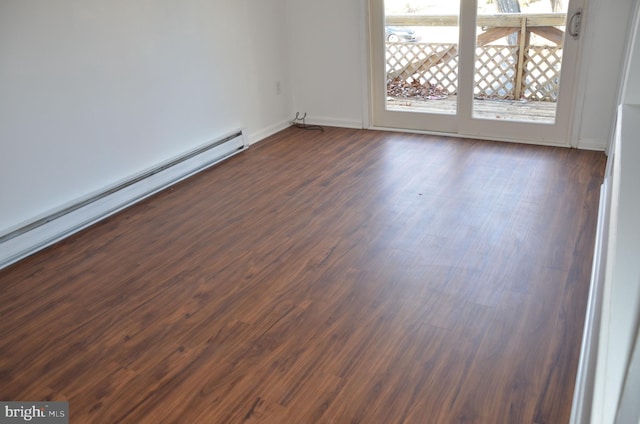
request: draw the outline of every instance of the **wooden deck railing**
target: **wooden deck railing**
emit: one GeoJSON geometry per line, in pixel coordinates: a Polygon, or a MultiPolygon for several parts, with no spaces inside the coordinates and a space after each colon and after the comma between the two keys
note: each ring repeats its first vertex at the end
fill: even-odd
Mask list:
{"type": "MultiPolygon", "coordinates": [[[[558,28],[565,24],[566,14],[562,13],[547,14],[515,14],[481,15],[477,17],[477,24],[483,31],[477,35],[474,96],[482,98],[521,99],[544,101],[556,101],[558,88],[564,31],[558,28]],[[517,43],[512,45],[495,42],[512,34],[517,34],[517,43]],[[531,44],[532,33],[542,37],[547,43],[531,44]]],[[[419,43],[387,42],[387,79],[410,82],[417,81],[437,87],[452,94],[457,93],[457,75],[458,45],[449,43],[430,43],[426,40],[419,43]]],[[[452,15],[395,15],[386,17],[386,26],[458,26],[458,16],[452,15]]]]}

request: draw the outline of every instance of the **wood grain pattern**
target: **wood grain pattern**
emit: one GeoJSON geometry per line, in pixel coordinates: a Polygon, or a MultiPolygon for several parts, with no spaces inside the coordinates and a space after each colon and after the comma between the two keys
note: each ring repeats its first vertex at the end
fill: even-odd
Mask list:
{"type": "Polygon", "coordinates": [[[599,189],[606,159],[602,153],[395,133],[329,128],[323,133],[290,128],[231,159],[0,272],[0,400],[68,400],[73,423],[491,423],[568,423],[588,289],[599,189]]]}

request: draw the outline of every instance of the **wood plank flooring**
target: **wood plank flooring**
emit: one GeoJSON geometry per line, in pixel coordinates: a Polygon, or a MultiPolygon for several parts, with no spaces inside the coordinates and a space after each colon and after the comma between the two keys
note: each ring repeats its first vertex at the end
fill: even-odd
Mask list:
{"type": "Polygon", "coordinates": [[[568,423],[587,298],[599,192],[606,158],[602,153],[397,133],[329,128],[323,133],[290,128],[237,156],[9,268],[0,272],[0,400],[68,400],[72,423],[535,423],[568,423]]]}

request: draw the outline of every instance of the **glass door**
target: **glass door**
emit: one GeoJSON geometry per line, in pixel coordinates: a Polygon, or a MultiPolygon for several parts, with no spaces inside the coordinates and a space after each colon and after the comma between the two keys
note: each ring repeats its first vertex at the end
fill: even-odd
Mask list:
{"type": "Polygon", "coordinates": [[[564,145],[568,144],[575,76],[580,10],[568,0],[464,0],[371,0],[372,116],[374,126],[450,133],[474,137],[564,145]]]}
{"type": "Polygon", "coordinates": [[[376,0],[371,3],[372,9],[371,16],[377,18],[372,20],[372,57],[375,71],[372,79],[376,87],[372,91],[374,124],[378,126],[414,129],[428,129],[444,132],[458,132],[458,105],[457,98],[458,88],[459,24],[460,0],[411,1],[401,0],[376,0]]]}

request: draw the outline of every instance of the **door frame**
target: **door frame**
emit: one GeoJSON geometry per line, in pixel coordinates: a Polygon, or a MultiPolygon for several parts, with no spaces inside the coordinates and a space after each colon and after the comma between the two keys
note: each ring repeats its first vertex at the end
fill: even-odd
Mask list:
{"type": "MultiPolygon", "coordinates": [[[[575,39],[567,34],[563,48],[563,69],[560,76],[560,87],[556,111],[556,124],[548,124],[472,118],[472,109],[474,63],[475,59],[477,0],[461,0],[460,9],[460,22],[457,115],[433,115],[414,112],[393,112],[385,111],[386,83],[383,73],[376,71],[385,67],[384,33],[384,0],[365,0],[367,7],[367,38],[369,92],[367,98],[369,128],[442,135],[512,142],[569,147],[575,144],[576,138],[573,134],[577,126],[575,122],[578,81],[583,77],[577,73],[579,62],[583,35],[575,39]],[[566,63],[573,63],[574,73],[566,69],[566,63]],[[423,121],[427,125],[414,125],[418,121],[423,121]]],[[[570,0],[567,16],[584,9],[585,0],[570,0]]]]}
{"type": "Polygon", "coordinates": [[[384,34],[385,23],[384,0],[368,0],[369,24],[368,44],[370,51],[369,57],[370,103],[370,119],[374,128],[404,130],[430,133],[458,135],[460,122],[457,115],[435,114],[427,114],[415,112],[392,112],[386,111],[386,74],[377,71],[386,67],[386,58],[384,34]],[[422,121],[425,125],[419,126],[414,124],[418,121],[422,121]]]}

